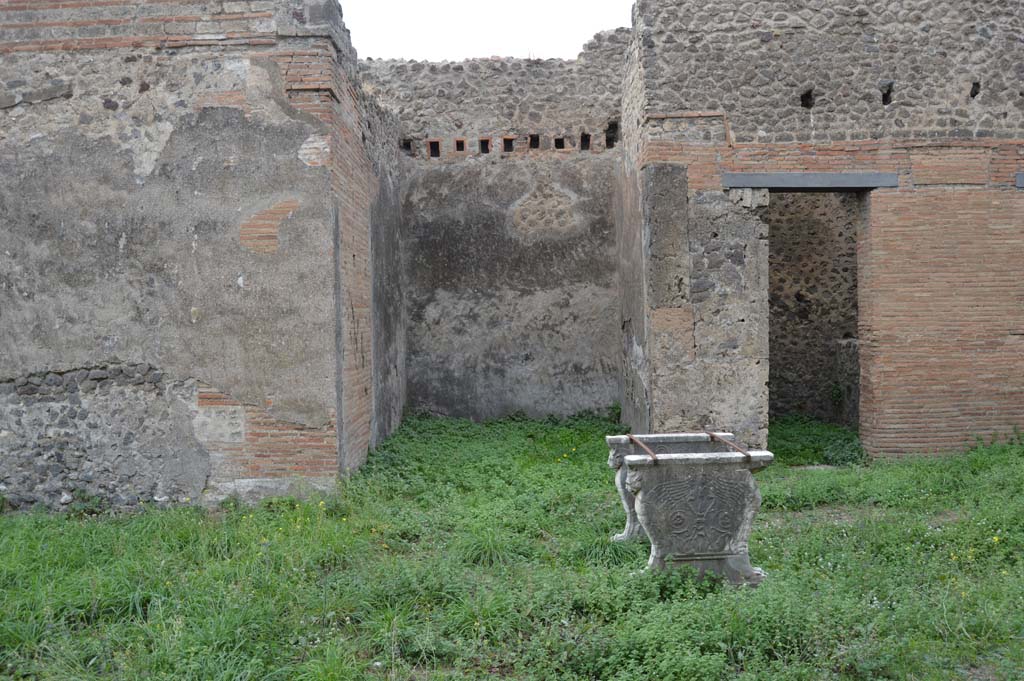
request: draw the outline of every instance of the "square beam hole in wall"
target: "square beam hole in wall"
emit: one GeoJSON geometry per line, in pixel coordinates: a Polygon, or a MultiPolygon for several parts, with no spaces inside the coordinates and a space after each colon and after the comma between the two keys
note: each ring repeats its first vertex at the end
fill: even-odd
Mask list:
{"type": "Polygon", "coordinates": [[[587,133],[582,133],[580,137],[580,151],[589,151],[591,148],[591,135],[587,133]]]}
{"type": "Polygon", "coordinates": [[[415,156],[413,144],[413,140],[409,139],[402,139],[400,142],[400,147],[403,153],[409,156],[415,156]]]}
{"type": "Polygon", "coordinates": [[[428,150],[430,158],[439,158],[441,154],[441,144],[440,140],[429,140],[428,143],[428,150]]]}
{"type": "Polygon", "coordinates": [[[814,88],[810,88],[805,91],[801,94],[801,106],[806,109],[810,109],[814,107],[816,98],[814,88]]]}
{"type": "Polygon", "coordinates": [[[555,149],[561,150],[566,148],[566,141],[564,137],[558,137],[554,139],[554,145],[555,149]]]}
{"type": "Polygon", "coordinates": [[[532,133],[529,137],[529,149],[540,149],[540,136],[532,133]]]}
{"type": "Polygon", "coordinates": [[[504,137],[503,140],[503,151],[506,153],[510,153],[514,152],[515,144],[515,137],[504,137]]]}
{"type": "Polygon", "coordinates": [[[466,151],[466,139],[456,139],[455,142],[455,151],[460,153],[466,151]]]}
{"type": "Polygon", "coordinates": [[[605,132],[606,149],[613,149],[619,141],[619,121],[610,121],[605,132]]]}
{"type": "Polygon", "coordinates": [[[890,81],[882,84],[882,100],[883,106],[889,106],[892,102],[893,98],[894,82],[890,81]]]}
{"type": "Polygon", "coordinates": [[[479,139],[479,150],[481,154],[489,154],[491,151],[491,139],[479,139]]]}

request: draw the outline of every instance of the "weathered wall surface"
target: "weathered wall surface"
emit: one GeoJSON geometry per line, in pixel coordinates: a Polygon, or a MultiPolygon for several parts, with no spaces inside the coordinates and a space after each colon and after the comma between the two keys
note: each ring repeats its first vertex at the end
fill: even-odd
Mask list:
{"type": "Polygon", "coordinates": [[[654,432],[674,432],[724,428],[736,433],[749,446],[763,446],[767,433],[767,415],[762,407],[767,401],[768,357],[768,228],[752,212],[735,205],[722,193],[689,194],[685,168],[674,164],[649,164],[641,172],[645,229],[648,235],[645,268],[649,322],[649,353],[651,427],[654,432]]]}
{"type": "Polygon", "coordinates": [[[400,132],[398,119],[365,94],[360,94],[364,120],[373,122],[366,126],[371,165],[374,175],[378,179],[375,199],[370,209],[370,225],[372,264],[372,290],[373,386],[374,406],[370,446],[375,445],[394,431],[400,423],[406,399],[407,318],[405,305],[402,251],[402,187],[403,179],[398,149],[394,143],[400,132]]]}
{"type": "Polygon", "coordinates": [[[651,407],[648,335],[647,288],[645,266],[649,237],[648,223],[644,214],[643,191],[638,163],[643,133],[641,126],[644,103],[640,36],[634,34],[627,48],[622,89],[622,161],[619,165],[616,176],[614,211],[618,260],[620,312],[621,363],[620,369],[622,421],[638,434],[651,432],[651,407]]]}
{"type": "Polygon", "coordinates": [[[843,4],[817,0],[775,0],[757,3],[736,0],[708,3],[693,1],[640,0],[636,6],[637,26],[651,46],[645,58],[645,83],[650,112],[727,111],[736,142],[830,141],[886,138],[983,137],[1017,138],[1024,127],[1024,98],[1019,95],[1024,77],[1024,56],[1020,47],[1024,18],[1018,3],[965,0],[900,0],[882,3],[843,4]],[[801,96],[810,91],[814,106],[806,108],[801,96]],[[888,104],[882,101],[885,90],[892,94],[888,104]]]}
{"type": "MultiPolygon", "coordinates": [[[[375,130],[395,126],[385,114],[371,113],[351,82],[356,63],[334,3],[291,0],[284,2],[188,2],[137,6],[105,2],[4,4],[0,70],[0,209],[0,380],[15,387],[0,418],[0,494],[54,505],[74,488],[99,493],[119,503],[152,496],[190,497],[284,489],[293,477],[330,485],[342,457],[364,458],[374,409],[381,433],[391,427],[403,401],[401,377],[385,373],[376,392],[371,379],[340,383],[337,356],[369,365],[374,353],[396,365],[403,348],[398,312],[377,330],[354,331],[338,310],[370,309],[371,276],[393,277],[396,260],[385,249],[398,236],[397,155],[389,143],[371,158],[365,149],[375,130]],[[24,490],[30,454],[65,440],[67,455],[24,490]],[[147,366],[159,379],[134,384],[132,378],[80,379],[82,371],[147,366]],[[346,412],[343,390],[367,394],[367,410],[346,412]],[[344,413],[346,429],[367,431],[348,446],[337,437],[337,413],[344,413]],[[89,470],[117,473],[98,487],[84,477],[89,470]],[[370,239],[385,243],[377,267],[371,267],[370,239]],[[345,276],[339,263],[353,263],[358,273],[345,276]],[[378,194],[376,172],[389,189],[378,194]],[[341,197],[340,188],[365,187],[341,197]]],[[[394,309],[397,289],[380,302],[394,309]]]]}
{"type": "Polygon", "coordinates": [[[761,212],[761,218],[769,225],[770,241],[769,270],[770,292],[770,413],[772,417],[796,413],[857,427],[859,372],[847,347],[857,340],[857,236],[866,226],[866,202],[864,196],[852,193],[773,193],[768,207],[761,212]]]}
{"type": "Polygon", "coordinates": [[[410,181],[405,203],[409,314],[409,398],[412,405],[435,412],[489,419],[520,410],[530,415],[569,414],[585,409],[608,407],[618,400],[618,320],[611,196],[615,157],[610,155],[539,162],[525,160],[479,161],[421,169],[410,181]]]}
{"type": "Polygon", "coordinates": [[[372,60],[361,63],[365,88],[401,117],[402,133],[392,144],[407,143],[403,211],[408,314],[408,377],[410,406],[452,415],[491,418],[519,411],[532,415],[563,414],[610,406],[619,400],[617,343],[619,320],[615,244],[612,222],[613,174],[618,163],[617,134],[622,61],[628,30],[598,34],[576,61],[491,59],[439,64],[372,60]],[[589,149],[579,148],[584,132],[592,135],[589,149]],[[490,154],[481,153],[480,138],[491,141],[490,154]],[[436,142],[439,156],[430,158],[428,141],[436,142]],[[504,152],[504,138],[512,140],[513,152],[504,152]],[[610,149],[605,132],[614,123],[610,149]],[[456,152],[456,139],[465,141],[464,151],[456,152]],[[554,148],[558,137],[564,141],[564,149],[554,148]]]}

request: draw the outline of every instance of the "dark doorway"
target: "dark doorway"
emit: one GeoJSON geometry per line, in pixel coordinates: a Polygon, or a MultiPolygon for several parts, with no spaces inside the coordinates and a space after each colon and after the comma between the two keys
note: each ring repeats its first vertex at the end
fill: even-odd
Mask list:
{"type": "Polygon", "coordinates": [[[773,192],[761,216],[769,226],[769,288],[770,324],[769,412],[772,419],[793,414],[801,414],[854,428],[858,427],[860,380],[858,337],[857,240],[867,215],[867,192],[782,193],[773,192]]]}

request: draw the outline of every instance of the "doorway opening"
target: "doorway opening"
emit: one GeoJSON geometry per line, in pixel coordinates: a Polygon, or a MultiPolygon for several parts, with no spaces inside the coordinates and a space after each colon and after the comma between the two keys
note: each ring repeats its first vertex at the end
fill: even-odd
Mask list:
{"type": "Polygon", "coordinates": [[[793,415],[802,415],[856,429],[859,424],[860,374],[858,335],[858,294],[857,243],[868,216],[868,192],[772,192],[769,207],[762,209],[762,218],[769,226],[769,419],[793,415]]]}

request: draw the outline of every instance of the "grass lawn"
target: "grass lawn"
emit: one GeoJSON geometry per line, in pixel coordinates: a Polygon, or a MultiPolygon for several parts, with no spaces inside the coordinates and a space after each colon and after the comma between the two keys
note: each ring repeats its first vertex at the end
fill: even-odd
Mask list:
{"type": "MultiPolygon", "coordinates": [[[[694,580],[685,573],[639,574],[648,553],[644,543],[612,544],[607,539],[624,524],[602,436],[620,428],[595,416],[559,422],[511,419],[482,425],[456,420],[411,418],[335,496],[303,502],[280,500],[215,513],[189,508],[90,518],[15,513],[0,517],[0,679],[439,679],[507,677],[521,679],[747,679],[1022,679],[1024,670],[1024,443],[985,446],[953,458],[889,462],[831,470],[800,470],[776,464],[758,476],[765,501],[751,540],[752,561],[769,573],[758,589],[740,589],[694,580]]],[[[791,461],[814,460],[804,447],[791,461]]]]}

